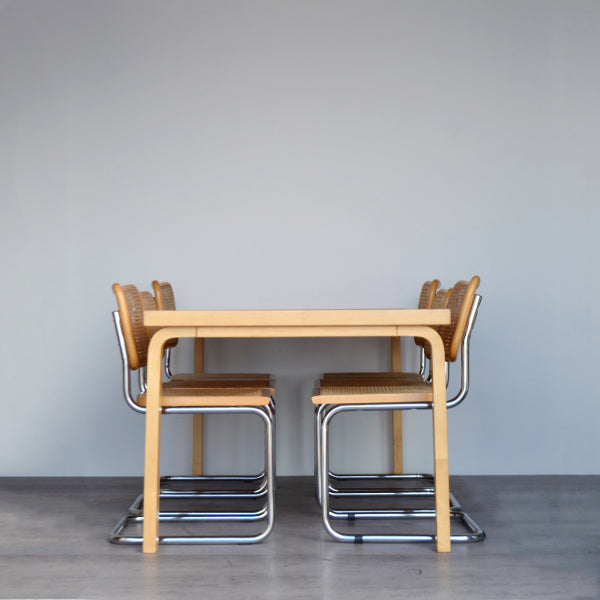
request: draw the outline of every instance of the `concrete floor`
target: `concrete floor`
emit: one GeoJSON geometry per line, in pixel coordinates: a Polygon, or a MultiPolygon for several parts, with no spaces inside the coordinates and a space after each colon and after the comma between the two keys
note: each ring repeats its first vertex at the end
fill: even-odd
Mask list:
{"type": "Polygon", "coordinates": [[[472,517],[485,529],[488,538],[480,544],[454,545],[450,555],[437,555],[430,544],[341,544],[332,540],[322,528],[310,478],[283,478],[278,481],[276,525],[273,534],[262,544],[251,546],[161,546],[157,555],[143,555],[139,547],[109,545],[106,536],[142,484],[133,478],[0,479],[0,598],[122,599],[203,598],[208,600],[229,599],[310,599],[333,598],[373,600],[395,598],[444,599],[600,599],[600,477],[540,476],[534,477],[453,477],[452,489],[472,517]]]}

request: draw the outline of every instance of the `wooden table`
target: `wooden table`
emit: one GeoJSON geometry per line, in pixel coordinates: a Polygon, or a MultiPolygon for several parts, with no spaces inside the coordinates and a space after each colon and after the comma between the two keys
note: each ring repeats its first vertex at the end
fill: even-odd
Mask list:
{"type": "Polygon", "coordinates": [[[148,355],[144,498],[143,552],[156,553],[158,541],[158,495],[160,472],[160,445],[152,441],[159,438],[161,409],[162,364],[163,348],[166,341],[172,338],[261,338],[360,337],[388,337],[397,339],[403,336],[420,337],[428,340],[432,347],[432,375],[436,505],[436,523],[437,551],[450,552],[449,486],[448,469],[446,404],[444,352],[440,336],[431,326],[450,323],[450,311],[446,309],[400,309],[312,310],[163,311],[145,311],[144,325],[161,328],[151,337],[148,355]]]}

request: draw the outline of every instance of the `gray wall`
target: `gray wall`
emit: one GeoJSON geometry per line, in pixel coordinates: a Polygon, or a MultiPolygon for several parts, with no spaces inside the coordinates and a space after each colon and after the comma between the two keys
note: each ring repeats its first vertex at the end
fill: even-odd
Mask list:
{"type": "MultiPolygon", "coordinates": [[[[446,285],[479,273],[484,300],[473,338],[473,379],[469,400],[449,414],[451,473],[600,473],[600,405],[594,379],[599,334],[597,300],[600,98],[600,4],[596,2],[519,1],[195,1],[0,1],[0,233],[3,290],[1,303],[3,415],[0,425],[0,475],[121,475],[142,473],[143,418],[126,409],[120,395],[120,363],[110,314],[116,305],[110,287],[114,280],[147,288],[155,277],[173,282],[180,308],[334,308],[415,306],[421,281],[436,275],[446,285]]],[[[319,370],[388,368],[387,344],[379,340],[239,340],[208,343],[208,368],[270,370],[279,379],[278,473],[308,474],[312,464],[310,389],[319,370]]],[[[389,421],[372,415],[363,432],[352,418],[334,440],[338,467],[388,468],[389,421]]],[[[209,419],[207,465],[211,472],[236,459],[248,470],[256,465],[246,444],[257,446],[255,423],[209,419]]],[[[164,419],[164,471],[186,471],[190,466],[191,423],[185,417],[164,419]]],[[[429,469],[431,437],[429,413],[406,416],[407,469],[429,469]]],[[[185,345],[176,358],[181,369],[190,364],[185,345]]],[[[405,347],[406,368],[414,364],[410,344],[405,347]]]]}

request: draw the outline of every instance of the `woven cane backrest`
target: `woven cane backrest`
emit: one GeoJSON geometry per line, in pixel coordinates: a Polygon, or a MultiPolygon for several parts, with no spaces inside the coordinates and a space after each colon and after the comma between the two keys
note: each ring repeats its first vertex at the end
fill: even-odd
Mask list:
{"type": "Polygon", "coordinates": [[[152,282],[154,293],[156,298],[157,310],[176,310],[174,294],[171,284],[167,282],[159,282],[155,280],[152,282]]]}
{"type": "Polygon", "coordinates": [[[139,292],[142,302],[144,310],[156,310],[156,302],[154,297],[148,290],[139,292]]]}
{"type": "MultiPolygon", "coordinates": [[[[427,308],[436,309],[443,309],[448,307],[448,302],[450,294],[452,287],[448,290],[440,288],[435,294],[431,303],[427,308]]],[[[415,338],[415,343],[418,345],[423,347],[425,352],[425,357],[430,360],[431,356],[430,344],[423,338],[415,338]]]]}
{"type": "Polygon", "coordinates": [[[448,297],[449,295],[448,290],[440,289],[435,293],[435,297],[431,304],[431,308],[448,308],[448,297]]]}
{"type": "Polygon", "coordinates": [[[122,286],[116,283],[114,283],[113,288],[117,301],[122,330],[126,348],[129,366],[132,371],[146,366],[149,340],[148,332],[143,323],[144,301],[141,294],[134,285],[128,285],[122,286]]]}
{"type": "MultiPolygon", "coordinates": [[[[157,310],[157,303],[155,297],[148,291],[143,290],[139,292],[142,302],[144,310],[157,310]]],[[[158,327],[154,327],[152,328],[146,328],[149,338],[160,328],[158,327]]]]}
{"type": "MultiPolygon", "coordinates": [[[[422,285],[418,305],[418,309],[425,309],[432,308],[432,304],[436,295],[436,292],[440,282],[436,278],[431,281],[427,281],[422,285]]],[[[424,338],[415,337],[414,341],[417,346],[424,347],[425,342],[424,338]]]]}
{"type": "Polygon", "coordinates": [[[448,308],[448,304],[450,295],[452,291],[452,287],[449,290],[439,289],[436,293],[431,306],[432,309],[441,309],[448,308]]]}
{"type": "Polygon", "coordinates": [[[434,279],[431,281],[426,281],[422,286],[418,304],[418,309],[426,309],[431,307],[439,285],[439,280],[434,279]]]}
{"type": "MultiPolygon", "coordinates": [[[[161,310],[176,310],[176,307],[173,288],[169,282],[159,282],[155,279],[152,283],[156,301],[156,309],[161,310]]],[[[174,339],[168,340],[165,345],[166,348],[172,348],[176,346],[178,341],[175,337],[174,339]]]]}
{"type": "Polygon", "coordinates": [[[447,362],[452,362],[456,360],[460,346],[464,336],[469,314],[472,306],[476,291],[480,281],[479,276],[475,276],[468,282],[464,281],[460,281],[455,284],[449,294],[448,298],[447,307],[451,313],[451,323],[448,325],[442,325],[437,328],[443,342],[445,351],[445,358],[447,362]]]}

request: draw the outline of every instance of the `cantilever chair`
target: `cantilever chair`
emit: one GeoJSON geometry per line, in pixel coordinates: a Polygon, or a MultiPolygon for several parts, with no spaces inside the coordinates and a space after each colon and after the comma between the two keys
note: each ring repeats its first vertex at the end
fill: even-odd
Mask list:
{"type": "MultiPolygon", "coordinates": [[[[198,382],[174,379],[163,383],[159,410],[164,414],[201,413],[234,413],[255,414],[265,423],[265,470],[258,476],[239,477],[181,476],[161,478],[159,498],[202,501],[209,500],[227,504],[231,500],[252,500],[252,510],[183,510],[162,511],[158,513],[158,522],[221,521],[264,521],[265,525],[260,532],[247,535],[160,536],[159,543],[253,543],[261,541],[270,533],[273,525],[274,502],[273,413],[271,402],[272,389],[269,380],[215,380],[198,382]],[[223,491],[191,487],[199,482],[206,484],[214,480],[221,483],[228,480],[259,487],[223,491]],[[186,489],[168,489],[168,483],[187,483],[186,489]],[[264,500],[257,510],[255,500],[264,500]]],[[[115,283],[113,287],[119,309],[113,313],[123,364],[123,386],[126,403],[137,412],[146,413],[146,388],[141,377],[139,394],[132,394],[130,372],[141,371],[146,367],[150,333],[143,323],[144,310],[153,309],[153,299],[149,293],[140,293],[133,285],[121,286],[115,283]]],[[[130,525],[143,522],[143,495],[139,495],[112,531],[109,540],[114,543],[142,543],[143,537],[125,534],[125,529],[130,525]]],[[[153,439],[152,444],[155,449],[159,449],[159,439],[153,439]]],[[[151,505],[158,505],[158,498],[152,498],[151,505]]]]}
{"type": "MultiPolygon", "coordinates": [[[[319,433],[317,446],[318,494],[322,507],[325,527],[337,540],[345,541],[432,541],[436,536],[419,534],[377,535],[350,535],[341,533],[333,527],[331,519],[434,518],[437,510],[429,508],[388,508],[375,510],[353,507],[331,509],[330,504],[331,498],[362,499],[435,496],[433,477],[429,475],[364,475],[336,476],[329,472],[328,430],[330,421],[337,413],[355,410],[399,410],[432,408],[432,382],[417,373],[370,373],[364,374],[326,374],[321,380],[313,398],[317,411],[317,429],[319,433]],[[353,481],[364,480],[368,487],[341,489],[335,486],[344,480],[353,481]],[[408,482],[412,480],[417,484],[413,487],[386,488],[378,487],[379,483],[408,482]]],[[[445,404],[449,409],[464,400],[469,388],[469,340],[481,298],[475,292],[480,280],[476,276],[469,282],[459,281],[447,295],[443,290],[438,292],[434,306],[447,300],[447,305],[451,312],[451,325],[437,327],[443,343],[446,362],[454,362],[461,348],[461,386],[459,392],[445,404]]],[[[467,530],[466,534],[451,534],[451,542],[470,542],[483,540],[485,534],[462,509],[453,495],[449,493],[450,516],[455,520],[460,520],[467,530]]],[[[431,353],[428,344],[424,344],[426,354],[431,353]]]]}

